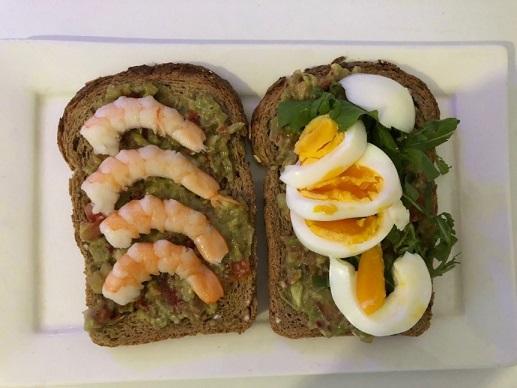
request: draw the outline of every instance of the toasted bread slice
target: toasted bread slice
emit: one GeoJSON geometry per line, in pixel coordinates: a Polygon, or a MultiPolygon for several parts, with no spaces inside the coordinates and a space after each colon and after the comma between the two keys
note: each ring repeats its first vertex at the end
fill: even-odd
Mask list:
{"type": "MultiPolygon", "coordinates": [[[[133,345],[190,335],[229,332],[241,333],[250,327],[256,316],[257,309],[256,290],[256,239],[254,231],[254,222],[256,210],[254,188],[249,165],[245,160],[245,141],[248,129],[248,124],[239,96],[228,82],[206,68],[189,64],[166,63],[152,66],[136,66],[117,74],[103,77],[88,82],[67,105],[59,124],[57,138],[60,151],[73,172],[69,187],[73,208],[72,220],[77,244],[85,260],[87,320],[94,319],[95,324],[87,329],[92,339],[97,344],[107,346],[133,345]],[[84,212],[90,200],[80,186],[95,166],[99,164],[102,157],[94,154],[93,149],[80,133],[81,126],[92,116],[98,108],[116,99],[117,94],[131,97],[142,97],[153,93],[157,100],[176,109],[185,116],[191,116],[207,134],[207,141],[220,137],[231,165],[230,171],[216,171],[208,161],[220,156],[210,147],[195,160],[199,167],[216,178],[225,194],[240,202],[246,214],[242,220],[249,235],[241,236],[242,230],[229,228],[225,235],[229,246],[242,239],[249,239],[243,246],[248,250],[246,256],[230,259],[226,255],[219,266],[208,264],[219,276],[224,289],[224,297],[218,300],[216,308],[206,309],[204,303],[194,297],[188,303],[180,298],[172,280],[176,275],[162,274],[152,279],[153,289],[176,295],[169,299],[158,296],[154,305],[153,298],[141,299],[122,308],[107,300],[92,283],[92,278],[99,277],[101,264],[90,252],[91,241],[85,241],[81,234],[81,226],[91,221],[84,212]],[[208,101],[227,117],[219,127],[205,128],[194,105],[177,107],[174,103],[185,98],[193,102],[208,101]],[[234,133],[224,132],[233,124],[242,123],[234,133]],[[160,317],[153,316],[153,309],[157,310],[159,303],[161,313],[160,317]],[[195,311],[182,315],[182,308],[195,311]]],[[[182,198],[192,198],[193,204],[188,206],[210,209],[210,201],[193,198],[193,194],[185,191],[182,198]]],[[[130,199],[141,197],[150,183],[146,180],[139,182],[139,193],[128,189],[130,199]]],[[[145,129],[133,129],[142,146],[154,141],[150,139],[145,129]]],[[[166,146],[185,153],[189,157],[197,157],[169,139],[166,146]]],[[[159,194],[163,199],[174,198],[179,189],[171,182],[173,190],[159,194]]],[[[136,148],[134,141],[122,139],[121,148],[136,148]]],[[[215,210],[206,216],[211,220],[218,217],[215,210]]],[[[141,294],[146,296],[150,291],[147,284],[141,294]]],[[[112,256],[107,263],[112,266],[115,260],[112,256]]]]}
{"type": "MultiPolygon", "coordinates": [[[[283,336],[291,338],[318,337],[324,334],[317,328],[310,328],[307,315],[299,312],[281,297],[281,284],[286,278],[287,242],[294,233],[289,218],[277,199],[285,193],[285,185],[280,181],[279,177],[286,154],[279,147],[275,138],[270,131],[271,125],[277,114],[277,108],[283,93],[292,81],[291,77],[282,77],[271,85],[253,113],[250,132],[250,136],[256,160],[268,167],[264,187],[264,215],[268,243],[269,307],[270,324],[275,332],[283,336]]],[[[343,56],[331,62],[338,64],[344,69],[351,71],[355,69],[365,73],[379,74],[393,79],[410,90],[416,109],[416,129],[422,127],[427,121],[439,119],[440,113],[436,100],[424,82],[393,64],[384,61],[372,62],[347,62],[343,56]]],[[[431,321],[433,297],[419,323],[403,334],[410,336],[418,336],[428,329],[431,321]]],[[[303,73],[315,75],[321,88],[329,85],[329,75],[332,70],[330,64],[306,69],[303,73]]],[[[433,192],[433,207],[436,213],[437,206],[436,192],[433,192]]],[[[344,335],[357,334],[352,327],[348,327],[344,335]]],[[[415,212],[411,212],[412,222],[416,222],[418,217],[415,212]]],[[[335,305],[330,315],[341,314],[335,305]]]]}

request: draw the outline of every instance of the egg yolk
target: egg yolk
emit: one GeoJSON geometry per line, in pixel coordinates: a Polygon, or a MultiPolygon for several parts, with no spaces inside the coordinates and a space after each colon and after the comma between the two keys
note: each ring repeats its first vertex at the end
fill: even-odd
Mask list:
{"type": "Polygon", "coordinates": [[[298,155],[301,165],[309,165],[315,162],[335,149],[343,140],[344,136],[344,132],[338,132],[338,124],[327,115],[323,116],[319,116],[314,119],[306,126],[299,139],[295,145],[294,152],[298,155]]]}
{"type": "Polygon", "coordinates": [[[331,200],[351,202],[352,201],[361,201],[359,202],[372,201],[382,191],[384,180],[377,172],[365,166],[354,164],[336,177],[322,181],[299,191],[306,198],[322,200],[331,200]]]}
{"type": "Polygon", "coordinates": [[[306,224],[313,233],[322,238],[332,241],[342,243],[346,245],[361,243],[369,239],[377,233],[382,222],[382,215],[380,213],[374,215],[362,218],[350,218],[331,221],[323,221],[305,220],[306,224]]]}
{"type": "Polygon", "coordinates": [[[313,210],[317,213],[319,212],[324,213],[328,215],[331,215],[335,213],[338,209],[335,205],[316,205],[313,210]]]}
{"type": "Polygon", "coordinates": [[[356,296],[361,307],[365,313],[369,315],[376,311],[383,306],[386,296],[384,273],[384,265],[381,246],[379,244],[362,253],[359,262],[356,281],[356,296]]]}

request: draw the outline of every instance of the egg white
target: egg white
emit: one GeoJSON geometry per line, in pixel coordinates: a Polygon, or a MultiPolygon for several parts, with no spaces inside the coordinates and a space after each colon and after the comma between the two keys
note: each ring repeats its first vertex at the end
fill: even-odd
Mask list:
{"type": "Polygon", "coordinates": [[[352,165],[364,152],[367,146],[367,136],[365,127],[362,121],[358,120],[356,123],[346,130],[343,141],[332,151],[317,161],[309,165],[303,166],[298,163],[294,165],[286,166],[280,177],[281,181],[295,188],[303,188],[309,186],[322,180],[325,175],[330,171],[338,168],[342,172],[352,165]]]}
{"type": "Polygon", "coordinates": [[[418,255],[407,252],[393,263],[393,275],[396,285],[394,290],[386,299],[384,304],[380,309],[369,315],[364,312],[357,299],[356,292],[356,271],[352,265],[338,259],[331,259],[329,273],[331,293],[336,305],[350,323],[363,332],[376,336],[386,336],[401,333],[413,327],[423,315],[430,301],[432,294],[432,281],[424,260],[418,255]]]}
{"type": "Polygon", "coordinates": [[[393,127],[407,133],[411,132],[414,128],[415,124],[415,108],[413,100],[407,88],[406,88],[396,81],[390,78],[375,74],[355,73],[344,78],[339,82],[344,88],[349,101],[369,111],[377,110],[380,123],[389,128],[393,127]]]}
{"type": "Polygon", "coordinates": [[[356,217],[363,217],[375,214],[390,206],[400,199],[402,195],[402,189],[397,171],[391,159],[380,149],[372,144],[368,143],[366,150],[362,156],[355,163],[355,164],[367,167],[377,172],[384,179],[383,188],[373,200],[365,202],[353,201],[345,202],[345,201],[313,199],[305,197],[295,188],[291,186],[286,186],[286,202],[288,207],[303,218],[311,220],[328,221],[356,217]],[[335,207],[335,212],[331,214],[314,210],[316,206],[331,206],[335,207]]]}
{"type": "Polygon", "coordinates": [[[410,214],[409,210],[403,204],[401,200],[398,200],[387,209],[395,225],[399,230],[403,230],[410,221],[410,214]]]}

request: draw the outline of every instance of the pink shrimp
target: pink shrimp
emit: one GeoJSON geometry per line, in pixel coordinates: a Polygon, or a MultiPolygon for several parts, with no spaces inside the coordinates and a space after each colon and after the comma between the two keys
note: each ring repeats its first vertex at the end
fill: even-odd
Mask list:
{"type": "Polygon", "coordinates": [[[102,213],[107,215],[113,212],[115,204],[118,199],[121,190],[139,180],[153,176],[157,176],[171,179],[202,198],[211,200],[213,206],[217,206],[223,201],[239,204],[237,201],[219,194],[220,187],[218,182],[210,175],[197,167],[190,159],[178,152],[167,150],[163,150],[153,145],[149,145],[142,148],[131,150],[122,150],[113,157],[109,157],[102,162],[97,171],[91,174],[83,183],[81,189],[86,192],[92,203],[94,213],[102,213]]]}
{"type": "Polygon", "coordinates": [[[103,295],[120,305],[124,305],[137,299],[143,287],[142,283],[151,279],[151,275],[162,273],[176,274],[186,280],[198,297],[205,303],[213,303],[225,295],[222,286],[216,274],[209,269],[196,255],[193,250],[182,246],[176,245],[166,240],[159,240],[153,243],[134,243],[124,255],[119,258],[105,280],[102,291],[103,295]]]}
{"type": "Polygon", "coordinates": [[[102,221],[99,227],[109,243],[116,248],[125,248],[130,246],[132,240],[142,234],[148,234],[152,229],[184,234],[192,240],[198,249],[202,257],[209,262],[219,263],[229,251],[226,241],[220,233],[209,221],[205,215],[173,199],[163,200],[147,194],[142,200],[132,200],[118,210],[112,213],[102,221]]]}
{"type": "Polygon", "coordinates": [[[168,135],[185,147],[194,152],[199,152],[205,149],[204,142],[207,136],[199,126],[183,117],[176,109],[163,105],[150,96],[142,98],[133,98],[121,96],[115,101],[99,108],[92,117],[85,122],[80,131],[81,135],[89,142],[96,154],[116,155],[119,149],[120,136],[128,130],[136,128],[147,128],[162,136],[168,135]]]}

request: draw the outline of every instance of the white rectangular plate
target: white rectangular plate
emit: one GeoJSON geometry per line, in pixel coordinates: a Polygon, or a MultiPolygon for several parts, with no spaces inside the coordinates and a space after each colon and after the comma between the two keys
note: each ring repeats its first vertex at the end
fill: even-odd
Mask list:
{"type": "MultiPolygon", "coordinates": [[[[334,43],[205,43],[201,42],[123,43],[36,41],[0,41],[0,73],[2,80],[0,99],[0,234],[0,266],[3,275],[0,284],[0,369],[1,383],[16,384],[68,383],[106,381],[132,381],[220,377],[490,367],[517,363],[517,313],[512,224],[510,201],[507,95],[508,61],[506,48],[496,45],[397,45],[334,43]],[[438,97],[444,116],[452,115],[462,119],[457,134],[441,152],[454,170],[440,182],[440,206],[456,217],[461,263],[456,270],[436,280],[435,316],[429,331],[419,338],[394,337],[376,339],[373,344],[365,344],[354,338],[288,340],[273,333],[268,324],[265,241],[262,223],[258,223],[260,250],[259,292],[260,312],[254,327],[243,334],[198,336],[132,347],[110,349],[93,345],[82,328],[84,297],[83,260],[75,244],[70,218],[71,208],[67,186],[70,173],[57,148],[56,139],[57,124],[65,104],[84,83],[99,76],[115,73],[134,65],[167,62],[190,62],[207,66],[229,80],[243,98],[249,114],[272,82],[296,69],[327,63],[341,55],[356,59],[392,61],[424,80],[438,97]]],[[[259,192],[264,172],[253,166],[259,192]]]]}

